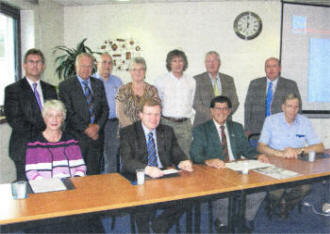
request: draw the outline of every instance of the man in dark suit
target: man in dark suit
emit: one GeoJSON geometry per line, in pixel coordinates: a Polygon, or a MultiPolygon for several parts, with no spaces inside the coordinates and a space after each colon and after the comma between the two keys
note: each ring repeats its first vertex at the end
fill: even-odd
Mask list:
{"type": "Polygon", "coordinates": [[[196,113],[194,121],[194,127],[212,118],[209,111],[209,105],[211,101],[214,97],[219,95],[226,96],[232,101],[232,114],[238,109],[239,103],[233,78],[232,77],[222,73],[219,73],[219,69],[221,65],[220,55],[215,51],[209,51],[205,57],[205,66],[207,71],[194,77],[196,81],[196,90],[194,100],[193,108],[195,109],[196,113]]]}
{"type": "MultiPolygon", "coordinates": [[[[157,101],[151,100],[146,100],[142,106],[139,115],[141,121],[136,122],[120,130],[120,151],[122,162],[122,172],[135,174],[137,169],[144,169],[146,175],[155,178],[164,176],[164,172],[161,170],[171,166],[176,166],[182,170],[191,172],[193,170],[191,161],[186,159],[187,157],[178,145],[176,137],[172,128],[165,125],[159,124],[161,115],[161,106],[157,101]]],[[[167,232],[171,227],[180,217],[183,213],[185,208],[181,206],[173,206],[165,209],[163,213],[153,220],[152,227],[153,231],[157,233],[162,233],[167,232]]],[[[154,213],[155,207],[150,208],[143,208],[143,211],[138,211],[136,215],[136,220],[138,227],[140,233],[149,233],[149,216],[154,213]]]]}
{"type": "Polygon", "coordinates": [[[259,78],[251,81],[248,90],[245,101],[245,120],[244,125],[248,135],[254,133],[260,133],[265,119],[269,115],[281,112],[281,107],[283,100],[289,93],[293,93],[299,97],[300,109],[301,111],[301,99],[299,91],[296,82],[282,77],[281,78],[280,73],[281,69],[279,59],[272,57],[267,59],[265,63],[265,67],[266,77],[259,78]]]}
{"type": "MultiPolygon", "coordinates": [[[[236,122],[228,120],[231,110],[231,102],[229,98],[224,96],[218,96],[211,100],[210,109],[212,119],[198,126],[193,129],[193,141],[191,147],[190,154],[194,163],[201,163],[214,168],[220,169],[225,167],[225,161],[241,159],[242,156],[252,159],[257,159],[264,162],[268,162],[268,158],[262,154],[258,154],[255,149],[251,147],[245,135],[242,125],[236,122]]],[[[255,193],[247,194],[247,201],[245,213],[245,221],[238,227],[240,228],[239,232],[248,232],[253,230],[253,220],[258,210],[258,209],[266,194],[265,192],[259,192],[255,193]]],[[[228,198],[216,200],[216,219],[215,226],[217,231],[223,233],[229,232],[227,225],[228,225],[227,215],[228,207],[228,198]]]]}
{"type": "Polygon", "coordinates": [[[30,49],[25,53],[23,66],[25,73],[25,77],[5,88],[5,103],[4,105],[6,118],[9,124],[12,128],[9,147],[9,155],[14,162],[16,167],[17,180],[22,180],[26,179],[25,174],[25,164],[26,144],[46,128],[41,113],[41,109],[44,102],[49,99],[57,99],[57,96],[55,87],[39,79],[45,67],[45,59],[43,53],[37,49],[30,49]]]}
{"type": "Polygon", "coordinates": [[[79,142],[83,157],[86,163],[88,175],[99,174],[101,171],[101,165],[103,146],[103,136],[102,138],[104,124],[108,117],[108,111],[109,111],[103,83],[98,79],[91,77],[93,66],[94,58],[91,54],[83,53],[77,56],[75,65],[77,76],[66,80],[60,83],[59,88],[59,97],[64,103],[67,109],[66,130],[76,138],[79,142]]]}

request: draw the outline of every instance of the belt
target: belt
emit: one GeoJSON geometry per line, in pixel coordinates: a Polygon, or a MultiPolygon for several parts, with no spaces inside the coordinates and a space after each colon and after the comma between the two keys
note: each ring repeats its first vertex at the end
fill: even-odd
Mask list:
{"type": "Polygon", "coordinates": [[[183,122],[188,120],[188,118],[175,118],[171,117],[161,116],[165,119],[173,122],[183,122]]]}
{"type": "Polygon", "coordinates": [[[117,121],[118,121],[118,118],[110,118],[112,119],[107,119],[112,122],[117,121]]]}

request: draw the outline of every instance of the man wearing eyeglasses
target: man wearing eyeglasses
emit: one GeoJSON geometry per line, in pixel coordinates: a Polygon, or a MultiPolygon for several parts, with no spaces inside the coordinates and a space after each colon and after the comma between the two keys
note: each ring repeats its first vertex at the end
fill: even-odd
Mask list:
{"type": "MultiPolygon", "coordinates": [[[[263,162],[268,162],[268,158],[262,154],[258,154],[256,150],[250,145],[245,135],[242,125],[228,119],[231,112],[232,105],[230,99],[225,96],[218,96],[213,98],[210,104],[210,110],[212,119],[198,126],[193,129],[193,140],[190,151],[193,162],[206,165],[220,170],[225,168],[225,162],[239,159],[243,156],[246,158],[257,159],[263,162]]],[[[253,220],[258,210],[258,209],[266,194],[266,192],[248,193],[245,214],[245,220],[239,226],[239,232],[251,232],[254,227],[253,220]]],[[[231,230],[228,229],[228,198],[216,200],[216,216],[215,227],[217,232],[222,233],[227,233],[231,230]]]]}
{"type": "Polygon", "coordinates": [[[55,87],[45,82],[40,80],[42,72],[45,68],[45,59],[43,53],[39,50],[34,48],[27,51],[23,60],[23,68],[25,72],[25,77],[10,85],[5,88],[5,104],[4,102],[5,113],[7,121],[12,128],[9,146],[9,156],[14,161],[16,169],[17,180],[25,180],[25,160],[26,146],[29,141],[46,128],[41,113],[43,104],[46,100],[53,99],[57,99],[57,96],[55,87]]]}

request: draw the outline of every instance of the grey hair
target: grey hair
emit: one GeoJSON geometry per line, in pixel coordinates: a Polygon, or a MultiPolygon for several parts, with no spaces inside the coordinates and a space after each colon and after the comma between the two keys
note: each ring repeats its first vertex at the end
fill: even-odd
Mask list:
{"type": "Polygon", "coordinates": [[[93,64],[95,61],[95,57],[92,55],[88,53],[80,53],[80,54],[76,56],[75,62],[75,66],[78,67],[80,59],[83,57],[89,57],[92,61],[93,64]]]}
{"type": "Polygon", "coordinates": [[[45,117],[48,111],[51,109],[58,111],[60,111],[63,115],[63,121],[66,117],[66,113],[67,111],[64,104],[60,101],[55,99],[53,99],[45,102],[42,109],[42,116],[45,117]]]}
{"type": "Polygon", "coordinates": [[[205,58],[209,55],[216,55],[217,60],[221,63],[221,61],[219,53],[215,51],[210,51],[206,53],[205,58]]]}
{"type": "Polygon", "coordinates": [[[142,57],[134,57],[130,62],[129,66],[129,70],[131,70],[134,64],[142,64],[144,68],[145,72],[147,69],[146,62],[144,58],[142,57]]]}

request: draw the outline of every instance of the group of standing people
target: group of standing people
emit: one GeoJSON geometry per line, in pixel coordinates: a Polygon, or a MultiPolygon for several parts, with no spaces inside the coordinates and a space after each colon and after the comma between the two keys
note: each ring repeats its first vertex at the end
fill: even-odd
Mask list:
{"type": "MultiPolygon", "coordinates": [[[[290,145],[283,141],[279,146],[270,139],[278,135],[271,133],[273,117],[267,117],[283,111],[282,124],[292,125],[302,121],[298,112],[301,108],[301,99],[296,83],[280,76],[280,61],[276,58],[268,58],[265,63],[266,76],[251,81],[245,100],[245,117],[244,126],[231,120],[233,115],[239,106],[239,102],[233,77],[219,72],[221,62],[219,54],[214,51],[206,52],[205,61],[206,72],[192,77],[184,73],[188,66],[188,59],[183,51],[173,50],[167,54],[166,63],[167,72],[154,80],[154,86],[145,82],[147,67],[145,60],[141,57],[132,58],[129,70],[132,81],[124,85],[118,77],[111,74],[113,65],[111,56],[107,53],[102,54],[97,62],[98,73],[92,75],[94,57],[86,52],[77,56],[75,66],[77,75],[60,83],[58,97],[55,87],[40,80],[41,74],[45,66],[45,58],[40,50],[30,49],[24,56],[25,77],[5,89],[5,113],[12,130],[9,153],[16,165],[17,179],[30,179],[91,175],[95,174],[117,172],[120,163],[123,171],[134,173],[136,169],[143,168],[150,177],[156,178],[164,175],[160,169],[176,164],[182,170],[193,171],[192,163],[202,163],[215,168],[223,168],[225,161],[238,159],[242,156],[268,162],[267,154],[289,158],[297,158],[298,153],[311,151],[322,152],[324,147],[311,128],[309,132],[300,133],[301,127],[292,128],[292,137],[299,136],[298,143],[290,145]],[[263,132],[257,152],[248,142],[246,135],[263,132]],[[266,118],[267,128],[262,129],[266,118]],[[121,163],[117,162],[119,153],[121,158],[121,163]],[[296,100],[292,105],[291,100],[296,100]]],[[[246,223],[242,223],[242,230],[252,230],[251,224],[260,204],[266,195],[265,191],[249,194],[247,198],[246,223]]],[[[152,227],[155,232],[167,232],[183,211],[173,208],[164,211],[159,219],[155,219],[152,227]]],[[[217,204],[217,217],[215,225],[218,232],[228,232],[225,211],[228,204],[228,199],[220,199],[217,204]]],[[[148,218],[154,210],[144,210],[139,213],[137,221],[140,232],[149,232],[148,218]]]]}

